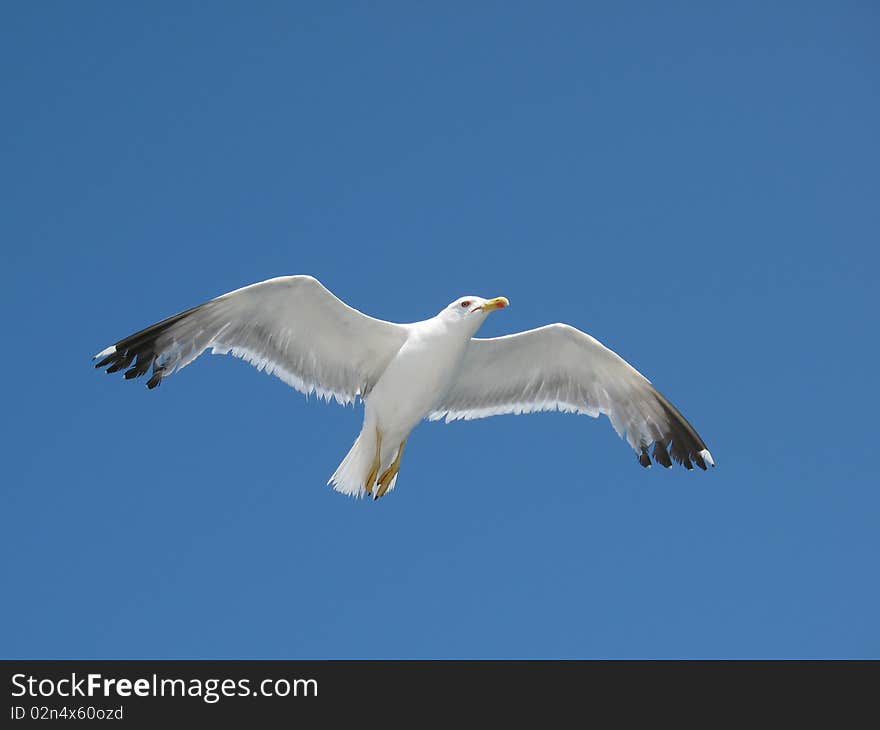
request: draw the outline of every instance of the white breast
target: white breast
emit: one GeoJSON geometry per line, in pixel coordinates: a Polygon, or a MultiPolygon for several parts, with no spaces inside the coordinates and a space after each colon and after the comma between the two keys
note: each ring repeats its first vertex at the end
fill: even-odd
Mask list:
{"type": "Polygon", "coordinates": [[[470,333],[445,327],[442,323],[430,320],[412,325],[408,339],[382,375],[366,400],[366,421],[373,420],[390,441],[405,439],[412,428],[433,409],[448,388],[459,367],[470,333]]]}

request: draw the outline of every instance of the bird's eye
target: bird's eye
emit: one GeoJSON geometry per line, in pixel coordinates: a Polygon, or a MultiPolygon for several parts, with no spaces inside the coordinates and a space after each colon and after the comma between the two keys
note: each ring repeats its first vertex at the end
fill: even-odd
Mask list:
{"type": "Polygon", "coordinates": [[[460,305],[462,308],[466,308],[470,306],[471,305],[471,301],[470,300],[466,300],[460,303],[462,304],[460,305]]]}

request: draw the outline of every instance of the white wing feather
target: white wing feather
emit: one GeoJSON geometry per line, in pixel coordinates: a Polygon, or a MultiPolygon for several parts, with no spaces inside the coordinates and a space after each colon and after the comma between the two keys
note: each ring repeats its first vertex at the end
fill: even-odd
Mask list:
{"type": "Polygon", "coordinates": [[[650,466],[649,447],[655,444],[654,459],[667,467],[671,462],[669,455],[689,469],[693,462],[705,470],[705,464],[714,465],[711,455],[694,429],[665,397],[656,390],[647,379],[614,352],[589,335],[565,324],[553,324],[533,330],[491,339],[471,339],[459,371],[450,388],[427,418],[434,420],[476,419],[501,414],[552,411],[574,412],[592,416],[607,415],[616,431],[640,454],[640,464],[650,466]]]}
{"type": "Polygon", "coordinates": [[[367,394],[405,341],[408,333],[405,326],[372,318],[350,307],[336,297],[315,278],[308,276],[289,276],[275,278],[242,288],[169,318],[118,342],[95,356],[100,361],[95,367],[108,367],[108,373],[126,369],[125,378],[139,377],[154,367],[147,386],[154,387],[164,378],[186,366],[208,348],[215,354],[232,354],[279,378],[303,393],[315,392],[321,397],[345,404],[367,394]]]}

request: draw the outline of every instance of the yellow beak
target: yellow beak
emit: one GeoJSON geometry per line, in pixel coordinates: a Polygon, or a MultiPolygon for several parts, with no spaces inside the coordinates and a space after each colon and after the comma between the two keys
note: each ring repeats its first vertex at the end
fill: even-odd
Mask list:
{"type": "Polygon", "coordinates": [[[496,297],[485,302],[480,308],[483,311],[487,312],[503,308],[509,306],[509,300],[505,297],[496,297]]]}

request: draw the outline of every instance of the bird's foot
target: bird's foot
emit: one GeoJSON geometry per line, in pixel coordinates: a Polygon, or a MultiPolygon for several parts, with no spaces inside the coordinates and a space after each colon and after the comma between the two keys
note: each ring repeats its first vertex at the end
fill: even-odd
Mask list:
{"type": "Polygon", "coordinates": [[[377,462],[371,469],[365,482],[365,489],[368,495],[372,495],[373,486],[376,482],[379,466],[377,462]]]}
{"type": "Polygon", "coordinates": [[[382,440],[380,431],[376,428],[376,448],[373,461],[371,467],[364,485],[367,494],[372,496],[372,490],[377,478],[381,464],[380,458],[381,452],[381,444],[382,440]]]}
{"type": "Polygon", "coordinates": [[[385,494],[391,483],[399,471],[404,446],[406,442],[405,441],[400,444],[396,457],[390,466],[378,477],[378,488],[374,499],[377,499],[385,494]]]}
{"type": "Polygon", "coordinates": [[[375,497],[377,499],[385,494],[392,481],[398,472],[399,470],[399,465],[395,466],[393,463],[379,478],[377,484],[378,488],[375,497]]]}

